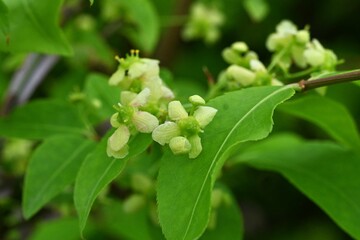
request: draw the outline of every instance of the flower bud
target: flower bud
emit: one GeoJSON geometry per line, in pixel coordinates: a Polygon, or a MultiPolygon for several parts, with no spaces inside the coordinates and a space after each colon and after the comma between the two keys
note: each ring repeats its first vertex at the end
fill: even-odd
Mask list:
{"type": "Polygon", "coordinates": [[[254,59],[250,60],[250,67],[253,71],[257,72],[259,71],[266,72],[266,69],[264,65],[257,59],[254,59]]]}
{"type": "Polygon", "coordinates": [[[324,52],[320,51],[316,49],[306,49],[304,52],[304,56],[306,60],[310,65],[314,67],[319,66],[321,66],[324,62],[325,59],[324,52]]]}
{"type": "Polygon", "coordinates": [[[144,196],[140,194],[133,194],[124,201],[123,205],[123,209],[125,213],[132,213],[136,212],[146,205],[146,200],[144,196]]]}
{"type": "Polygon", "coordinates": [[[227,68],[226,73],[227,71],[227,76],[233,79],[240,84],[245,87],[250,85],[254,83],[256,75],[251,71],[243,67],[242,67],[235,65],[231,65],[231,66],[227,68]]]}
{"type": "Polygon", "coordinates": [[[296,41],[301,44],[305,44],[309,42],[310,38],[310,34],[309,31],[305,30],[301,30],[297,32],[295,38],[296,36],[296,41]]]}
{"type": "Polygon", "coordinates": [[[222,56],[225,61],[230,64],[236,64],[242,61],[242,60],[241,56],[238,55],[235,50],[234,50],[230,48],[225,48],[222,52],[222,56]]]}
{"type": "Polygon", "coordinates": [[[151,133],[157,126],[158,128],[159,123],[158,119],[153,115],[147,112],[143,111],[137,111],[136,113],[135,111],[132,117],[132,122],[138,131],[144,133],[151,133]]]}
{"type": "Polygon", "coordinates": [[[145,194],[151,194],[154,190],[155,189],[154,184],[151,178],[141,173],[136,173],[131,175],[131,185],[132,189],[138,192],[145,194]]]}
{"type": "Polygon", "coordinates": [[[221,189],[217,188],[213,189],[213,190],[211,194],[211,207],[217,209],[215,208],[219,208],[223,200],[223,191],[221,189]]]}
{"type": "Polygon", "coordinates": [[[159,144],[163,145],[170,142],[171,139],[175,137],[180,135],[180,129],[176,123],[172,122],[165,122],[165,123],[160,125],[156,128],[154,130],[152,133],[152,137],[154,141],[158,142],[159,144]]]}
{"type": "Polygon", "coordinates": [[[197,134],[189,137],[188,138],[188,139],[191,145],[191,149],[189,153],[189,158],[193,159],[194,158],[195,158],[201,153],[202,149],[201,139],[197,134]]]}
{"type": "Polygon", "coordinates": [[[181,101],[173,101],[168,104],[168,114],[170,119],[175,121],[178,120],[188,117],[188,114],[180,102],[181,101]]]}
{"type": "Polygon", "coordinates": [[[194,117],[197,121],[202,129],[212,121],[217,112],[217,109],[207,106],[199,106],[194,113],[194,117]]]}
{"type": "Polygon", "coordinates": [[[236,51],[241,53],[246,52],[248,51],[248,47],[246,43],[241,41],[237,42],[236,42],[231,45],[231,48],[236,51]]]}
{"type": "Polygon", "coordinates": [[[171,139],[169,144],[170,148],[175,155],[180,154],[184,154],[189,152],[191,148],[191,145],[189,141],[184,137],[179,136],[171,139]]]}
{"type": "Polygon", "coordinates": [[[191,102],[194,106],[203,105],[205,104],[205,101],[201,96],[197,95],[193,95],[189,97],[190,104],[191,102]]]}

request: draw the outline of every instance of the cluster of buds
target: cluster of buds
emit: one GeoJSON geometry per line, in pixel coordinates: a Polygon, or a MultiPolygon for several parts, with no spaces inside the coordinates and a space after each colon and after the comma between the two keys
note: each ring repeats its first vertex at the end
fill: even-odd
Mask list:
{"type": "Polygon", "coordinates": [[[155,128],[155,129],[152,133],[152,139],[162,145],[169,144],[171,151],[175,154],[188,154],[189,158],[196,158],[201,153],[202,149],[201,139],[199,135],[203,130],[213,119],[217,111],[216,109],[208,106],[204,106],[205,100],[196,94],[188,98],[192,105],[192,110],[188,113],[180,102],[181,101],[171,101],[168,106],[168,116],[169,120],[155,128]]]}
{"type": "Polygon", "coordinates": [[[276,53],[275,57],[279,57],[278,66],[287,72],[294,62],[298,67],[303,68],[308,66],[317,67],[321,70],[327,70],[331,71],[334,70],[337,63],[337,58],[333,51],[326,49],[315,39],[311,41],[308,26],[301,30],[298,30],[296,25],[287,20],[284,20],[277,25],[275,34],[274,32],[268,37],[266,45],[269,50],[276,53]]]}
{"type": "Polygon", "coordinates": [[[281,85],[281,82],[271,76],[263,64],[258,58],[257,54],[253,51],[250,51],[246,43],[244,42],[235,42],[229,47],[225,48],[222,54],[225,61],[231,65],[219,76],[219,84],[223,86],[227,90],[231,91],[246,87],[256,86],[271,85],[281,85]]]}
{"type": "Polygon", "coordinates": [[[224,21],[224,17],[222,13],[214,6],[210,7],[202,3],[198,2],[192,5],[189,20],[185,26],[183,32],[183,38],[186,40],[200,39],[203,38],[206,43],[211,44],[215,42],[219,39],[220,35],[219,27],[223,25],[224,21]]]}
{"type": "Polygon", "coordinates": [[[217,110],[211,107],[204,106],[206,100],[196,95],[189,98],[193,107],[189,115],[179,101],[172,101],[174,98],[174,94],[163,82],[159,75],[159,63],[157,60],[140,58],[138,51],[132,50],[130,55],[125,58],[117,58],[120,64],[118,70],[110,77],[109,84],[113,86],[119,86],[121,90],[120,100],[118,104],[113,107],[117,112],[113,114],[110,121],[112,127],[116,128],[115,132],[109,137],[107,147],[107,154],[112,157],[119,158],[124,158],[129,153],[129,148],[128,143],[132,135],[139,133],[151,133],[154,140],[162,145],[169,144],[170,147],[174,154],[189,154],[190,159],[198,156],[202,150],[201,140],[199,135],[207,124],[212,120],[217,110]]]}

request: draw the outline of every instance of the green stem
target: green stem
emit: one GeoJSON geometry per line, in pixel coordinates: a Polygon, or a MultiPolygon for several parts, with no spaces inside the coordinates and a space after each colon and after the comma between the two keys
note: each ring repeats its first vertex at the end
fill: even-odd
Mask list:
{"type": "Polygon", "coordinates": [[[330,85],[335,84],[349,82],[353,81],[360,80],[360,70],[355,70],[353,71],[326,77],[310,80],[302,80],[295,84],[299,87],[300,87],[299,91],[306,91],[312,89],[330,85]]]}
{"type": "Polygon", "coordinates": [[[313,67],[309,68],[305,70],[298,72],[290,74],[286,74],[285,76],[287,79],[291,79],[303,77],[310,74],[310,73],[315,72],[313,71],[317,69],[317,67],[313,67]]]}

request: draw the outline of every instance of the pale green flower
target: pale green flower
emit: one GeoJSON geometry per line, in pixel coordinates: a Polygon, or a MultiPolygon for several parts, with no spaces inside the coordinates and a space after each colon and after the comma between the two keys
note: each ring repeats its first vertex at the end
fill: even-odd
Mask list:
{"type": "Polygon", "coordinates": [[[170,148],[174,154],[189,154],[189,158],[196,158],[202,151],[201,139],[198,134],[203,132],[203,128],[211,122],[217,111],[216,109],[208,106],[198,106],[199,103],[203,104],[205,102],[199,95],[194,95],[189,98],[195,108],[193,115],[189,115],[179,101],[173,101],[168,104],[168,115],[170,120],[156,127],[152,133],[152,139],[162,145],[169,144],[170,148]]]}

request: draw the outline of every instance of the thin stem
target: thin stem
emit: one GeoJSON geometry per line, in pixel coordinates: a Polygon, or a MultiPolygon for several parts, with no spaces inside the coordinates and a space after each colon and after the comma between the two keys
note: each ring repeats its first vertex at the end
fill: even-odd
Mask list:
{"type": "Polygon", "coordinates": [[[320,78],[312,80],[302,80],[297,83],[301,90],[299,91],[304,91],[316,88],[330,85],[335,84],[349,82],[353,81],[360,80],[360,70],[356,70],[354,71],[348,72],[327,77],[320,78]]]}
{"type": "Polygon", "coordinates": [[[309,68],[305,70],[298,72],[290,74],[286,74],[285,76],[287,79],[291,79],[298,78],[308,75],[313,72],[314,72],[315,69],[317,69],[317,67],[313,67],[309,68]]]}

